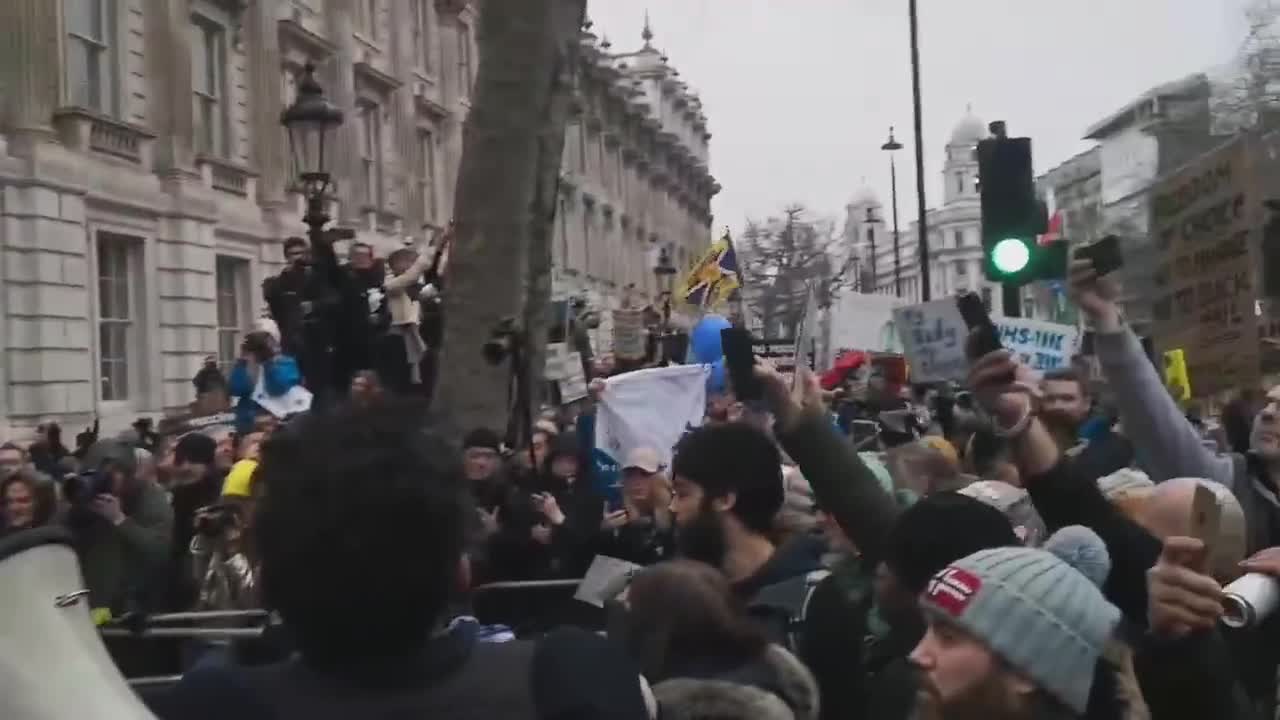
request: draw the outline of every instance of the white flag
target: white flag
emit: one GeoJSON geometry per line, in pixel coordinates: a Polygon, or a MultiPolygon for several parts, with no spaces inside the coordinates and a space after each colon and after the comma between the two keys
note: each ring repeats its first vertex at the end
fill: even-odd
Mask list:
{"type": "Polygon", "coordinates": [[[705,415],[706,383],[711,368],[701,365],[679,365],[663,368],[647,369],[620,375],[609,379],[597,409],[596,424],[596,448],[611,457],[615,463],[622,464],[630,451],[640,448],[649,448],[657,452],[665,467],[670,465],[673,447],[688,429],[701,425],[705,415]]]}

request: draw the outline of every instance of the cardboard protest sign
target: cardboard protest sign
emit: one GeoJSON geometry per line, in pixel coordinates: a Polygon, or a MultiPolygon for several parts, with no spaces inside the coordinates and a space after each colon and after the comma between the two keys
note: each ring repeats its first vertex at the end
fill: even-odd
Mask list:
{"type": "Polygon", "coordinates": [[[614,355],[620,359],[633,360],[643,359],[646,354],[644,326],[644,314],[642,309],[620,309],[612,311],[613,323],[613,337],[614,355]]]}
{"type": "MultiPolygon", "coordinates": [[[[913,382],[936,382],[963,379],[969,367],[964,345],[969,331],[952,297],[936,301],[895,309],[894,320],[909,363],[913,382]]],[[[1079,333],[1076,327],[1022,318],[993,317],[1003,346],[1018,356],[1019,360],[1034,370],[1044,372],[1071,367],[1071,359],[1078,351],[1079,333]]]]}
{"type": "Polygon", "coordinates": [[[1243,136],[1189,165],[1157,184],[1151,195],[1151,231],[1157,250],[1157,266],[1154,277],[1153,336],[1160,351],[1184,350],[1187,380],[1197,394],[1204,395],[1255,383],[1261,370],[1254,268],[1263,204],[1250,140],[1243,136]]]}

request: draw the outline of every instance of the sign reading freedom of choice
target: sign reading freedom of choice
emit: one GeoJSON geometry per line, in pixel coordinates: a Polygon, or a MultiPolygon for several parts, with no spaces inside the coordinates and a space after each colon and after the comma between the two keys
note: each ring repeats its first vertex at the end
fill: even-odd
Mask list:
{"type": "MultiPolygon", "coordinates": [[[[931,382],[963,379],[969,367],[964,348],[968,330],[953,297],[922,304],[895,309],[893,313],[895,325],[907,359],[910,364],[912,381],[931,382]]],[[[1078,349],[1079,332],[1072,326],[1020,318],[1008,318],[993,316],[992,320],[998,328],[1001,341],[1005,348],[1017,354],[1022,362],[1039,373],[1069,367],[1078,349]]]]}
{"type": "Polygon", "coordinates": [[[1254,159],[1268,154],[1243,136],[1181,170],[1153,188],[1151,208],[1151,234],[1155,241],[1158,262],[1154,275],[1153,334],[1160,351],[1184,348],[1188,378],[1192,389],[1201,396],[1255,382],[1260,372],[1254,260],[1262,206],[1257,194],[1263,183],[1254,159]]]}

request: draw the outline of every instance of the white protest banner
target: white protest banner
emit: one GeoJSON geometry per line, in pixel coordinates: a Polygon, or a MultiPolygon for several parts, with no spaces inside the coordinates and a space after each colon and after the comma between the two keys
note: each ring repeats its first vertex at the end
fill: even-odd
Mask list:
{"type": "Polygon", "coordinates": [[[616,376],[608,380],[596,411],[596,449],[620,464],[631,450],[646,448],[656,451],[664,464],[669,466],[673,447],[688,429],[702,424],[706,408],[706,381],[711,369],[703,365],[679,365],[663,368],[646,369],[616,376]]]}
{"type": "Polygon", "coordinates": [[[909,364],[911,379],[915,382],[935,382],[962,378],[968,366],[964,346],[967,330],[954,299],[948,298],[927,303],[894,309],[893,318],[909,364]]]}
{"type": "Polygon", "coordinates": [[[995,317],[993,320],[1000,332],[1000,339],[1005,348],[1017,354],[1021,362],[1038,372],[1047,372],[1071,367],[1072,358],[1078,353],[1079,331],[1073,326],[1028,319],[995,317]]]}
{"type": "MultiPolygon", "coordinates": [[[[969,366],[964,347],[969,332],[952,297],[927,303],[895,309],[894,320],[911,368],[911,377],[914,382],[932,382],[963,379],[969,366]]],[[[997,327],[1002,345],[1018,356],[1019,360],[1037,372],[1044,372],[1070,367],[1072,357],[1078,352],[1079,330],[1071,326],[1028,319],[993,316],[992,321],[997,327]]]]}
{"type": "Polygon", "coordinates": [[[645,357],[645,344],[643,311],[639,309],[619,309],[612,312],[613,321],[614,355],[619,358],[631,360],[641,359],[645,357]]]}
{"type": "Polygon", "coordinates": [[[544,380],[556,382],[564,380],[567,376],[568,358],[569,351],[566,343],[549,343],[547,347],[544,374],[544,380]]]}
{"type": "Polygon", "coordinates": [[[588,384],[584,372],[581,353],[571,352],[565,355],[563,370],[564,374],[559,383],[561,399],[561,404],[568,404],[586,397],[588,393],[588,384]]]}

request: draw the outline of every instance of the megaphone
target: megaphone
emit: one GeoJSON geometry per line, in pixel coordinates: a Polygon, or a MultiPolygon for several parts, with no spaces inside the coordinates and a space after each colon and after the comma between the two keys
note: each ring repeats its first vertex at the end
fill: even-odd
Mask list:
{"type": "Polygon", "coordinates": [[[60,528],[44,527],[16,533],[0,540],[0,646],[0,717],[9,720],[61,720],[67,718],[94,718],[98,720],[155,720],[114,665],[91,618],[88,595],[68,533],[60,528]]]}

